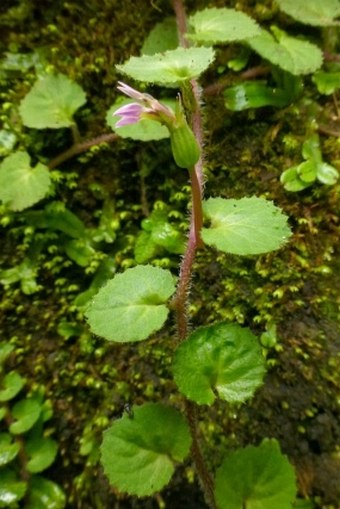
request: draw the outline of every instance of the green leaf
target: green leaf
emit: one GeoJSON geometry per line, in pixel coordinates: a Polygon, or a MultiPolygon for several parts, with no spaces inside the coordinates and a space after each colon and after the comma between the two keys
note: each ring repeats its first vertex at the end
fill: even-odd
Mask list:
{"type": "Polygon", "coordinates": [[[214,49],[202,47],[201,48],[178,48],[174,50],[150,56],[146,55],[139,57],[131,57],[125,64],[117,66],[118,71],[128,75],[134,79],[140,81],[149,82],[172,86],[177,86],[184,82],[201,75],[207,69],[214,59],[214,49]]]}
{"type": "Polygon", "coordinates": [[[30,480],[28,501],[25,506],[25,509],[64,509],[66,502],[66,498],[64,493],[60,487],[55,483],[40,476],[33,476],[30,480]]]}
{"type": "Polygon", "coordinates": [[[175,290],[174,279],[169,271],[156,267],[140,265],[117,275],[102,288],[94,298],[92,303],[86,313],[91,330],[96,334],[108,340],[119,342],[130,342],[143,340],[162,327],[168,315],[168,309],[165,304],[175,290]]]}
{"type": "Polygon", "coordinates": [[[11,371],[4,377],[0,386],[0,402],[8,401],[14,398],[21,390],[25,383],[25,379],[20,376],[16,371],[11,371]]]}
{"type": "Polygon", "coordinates": [[[145,40],[141,49],[141,53],[144,55],[152,55],[166,51],[176,49],[179,45],[177,27],[176,21],[174,17],[169,17],[158,23],[155,26],[150,32],[145,40]]]}
{"type": "Polygon", "coordinates": [[[7,464],[11,462],[17,455],[20,449],[20,445],[16,442],[12,442],[13,438],[7,433],[0,433],[0,468],[7,464]]]}
{"type": "Polygon", "coordinates": [[[12,470],[8,469],[1,469],[0,482],[0,508],[7,508],[14,504],[23,498],[25,494],[27,486],[27,482],[19,481],[16,474],[12,470]]]}
{"type": "Polygon", "coordinates": [[[123,492],[139,496],[148,496],[162,489],[169,481],[174,471],[175,462],[181,461],[187,456],[191,443],[190,433],[184,417],[175,409],[156,403],[148,403],[138,407],[133,407],[133,412],[130,416],[126,414],[112,425],[104,434],[103,442],[101,446],[102,464],[111,484],[123,492]]]}
{"type": "Polygon", "coordinates": [[[317,180],[322,183],[326,185],[334,185],[336,182],[339,176],[337,169],[326,163],[322,162],[318,165],[317,172],[317,180]]]}
{"type": "Polygon", "coordinates": [[[312,183],[316,180],[317,172],[317,166],[314,161],[310,160],[303,162],[296,167],[296,171],[299,178],[300,179],[304,182],[308,184],[312,183]]]}
{"type": "Polygon", "coordinates": [[[284,189],[291,192],[298,192],[307,188],[312,184],[302,181],[297,173],[298,165],[285,170],[280,177],[280,181],[283,185],[284,189]]]}
{"type": "Polygon", "coordinates": [[[287,218],[278,207],[271,202],[254,196],[249,198],[243,198],[239,200],[218,198],[210,198],[202,204],[205,217],[211,221],[211,227],[202,229],[202,239],[207,244],[228,253],[243,255],[253,255],[268,252],[280,248],[287,240],[290,235],[290,231],[287,225],[287,218]]]}
{"type": "Polygon", "coordinates": [[[265,371],[264,359],[261,352],[261,348],[256,338],[249,329],[233,324],[221,323],[214,325],[200,328],[191,334],[187,340],[180,345],[175,354],[173,368],[175,381],[182,393],[189,399],[199,404],[212,404],[217,396],[229,402],[243,402],[253,396],[256,389],[261,385],[265,371]]]}
{"type": "Polygon", "coordinates": [[[320,140],[318,135],[314,134],[304,141],[302,148],[302,155],[306,160],[311,159],[315,164],[322,162],[322,154],[320,148],[320,140]]]}
{"type": "Polygon", "coordinates": [[[312,80],[317,86],[319,93],[327,95],[330,95],[340,89],[340,72],[331,72],[319,71],[313,75],[312,80]]]}
{"type": "Polygon", "coordinates": [[[43,210],[35,211],[30,211],[26,213],[26,217],[30,225],[34,226],[36,228],[45,228],[53,230],[58,230],[75,239],[85,237],[86,229],[84,224],[76,215],[66,208],[64,202],[54,201],[46,206],[43,210]]]}
{"type": "Polygon", "coordinates": [[[12,409],[12,416],[15,421],[10,425],[9,429],[12,434],[21,434],[26,432],[32,428],[37,421],[41,413],[41,405],[34,399],[25,399],[16,403],[12,409]]]}
{"type": "Polygon", "coordinates": [[[0,421],[4,418],[7,412],[6,413],[6,408],[4,407],[0,407],[0,421]]]}
{"type": "Polygon", "coordinates": [[[340,16],[340,4],[339,0],[322,0],[322,3],[318,0],[310,0],[302,3],[295,0],[276,0],[281,10],[302,23],[317,26],[327,26],[338,25],[339,21],[335,19],[340,16]]]}
{"type": "Polygon", "coordinates": [[[40,288],[36,281],[37,274],[37,270],[30,259],[26,258],[20,264],[9,269],[0,270],[0,283],[4,285],[9,285],[20,281],[23,293],[28,295],[34,293],[40,288]]]}
{"type": "Polygon", "coordinates": [[[194,14],[189,19],[189,23],[192,28],[193,33],[186,34],[188,38],[198,42],[214,44],[237,41],[257,35],[260,29],[254,20],[244,13],[233,9],[223,8],[208,8],[194,14]]]}
{"type": "Polygon", "coordinates": [[[85,93],[81,87],[66,76],[61,73],[56,75],[48,75],[36,82],[30,91],[21,102],[19,109],[24,125],[28,127],[39,129],[51,128],[56,129],[64,127],[69,127],[74,124],[73,115],[86,101],[85,93]]]}
{"type": "Polygon", "coordinates": [[[12,210],[17,211],[23,210],[33,205],[41,200],[48,194],[51,184],[50,174],[48,168],[39,162],[33,169],[30,165],[30,156],[25,152],[20,151],[12,154],[3,160],[0,166],[0,200],[12,210]]]}
{"type": "Polygon", "coordinates": [[[232,111],[240,111],[251,108],[259,108],[265,106],[270,106],[281,107],[285,106],[291,102],[291,97],[286,91],[279,88],[271,88],[263,81],[249,81],[228,88],[224,90],[225,106],[232,111]]]}
{"type": "Polygon", "coordinates": [[[89,238],[85,238],[83,239],[75,239],[68,241],[65,245],[65,251],[69,258],[74,261],[79,265],[83,267],[87,267],[90,264],[95,253],[96,252],[89,238]]]}
{"type": "Polygon", "coordinates": [[[54,461],[57,453],[58,447],[55,441],[50,438],[40,437],[32,437],[34,438],[27,439],[25,443],[25,450],[27,455],[29,459],[26,466],[28,472],[33,473],[38,473],[44,470],[50,466],[54,461]]]}
{"type": "Polygon", "coordinates": [[[284,70],[294,75],[299,75],[308,74],[313,72],[320,68],[323,59],[321,50],[315,45],[307,41],[304,41],[294,37],[289,36],[282,31],[275,30],[275,36],[279,39],[278,41],[268,32],[262,29],[261,34],[252,38],[246,39],[246,41],[252,49],[261,55],[265,59],[284,70]]]}
{"type": "Polygon", "coordinates": [[[251,446],[237,450],[228,455],[221,466],[217,471],[215,489],[216,498],[219,509],[275,509],[289,509],[295,497],[296,491],[294,470],[285,456],[281,454],[277,440],[264,440],[259,447],[251,446]]]}
{"type": "Polygon", "coordinates": [[[0,133],[0,157],[3,157],[12,151],[15,145],[17,140],[17,135],[12,132],[1,128],[0,133]]]}
{"type": "MultiPolygon", "coordinates": [[[[116,128],[116,123],[119,121],[120,117],[114,115],[114,112],[121,106],[134,102],[128,99],[119,98],[108,111],[106,117],[106,122],[108,126],[122,138],[129,138],[146,142],[147,141],[164,139],[170,136],[168,129],[156,121],[148,119],[143,119],[134,124],[132,124],[116,128]]],[[[171,99],[165,99],[160,101],[174,110],[175,108],[176,101],[171,99]]]]}
{"type": "Polygon", "coordinates": [[[137,263],[141,264],[145,263],[153,258],[155,258],[161,249],[152,239],[151,233],[146,231],[142,231],[138,236],[136,242],[134,250],[134,256],[137,263]]]}
{"type": "Polygon", "coordinates": [[[0,371],[2,366],[13,351],[14,350],[14,346],[12,344],[3,342],[5,343],[3,343],[0,344],[0,371]]]}

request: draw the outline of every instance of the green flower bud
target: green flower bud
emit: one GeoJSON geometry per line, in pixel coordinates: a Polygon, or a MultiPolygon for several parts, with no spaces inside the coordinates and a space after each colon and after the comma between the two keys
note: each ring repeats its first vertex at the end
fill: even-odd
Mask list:
{"type": "Polygon", "coordinates": [[[200,149],[197,141],[191,129],[185,120],[177,127],[173,127],[170,132],[170,138],[172,151],[174,159],[177,165],[182,168],[190,168],[194,166],[199,159],[200,155],[200,149]]]}

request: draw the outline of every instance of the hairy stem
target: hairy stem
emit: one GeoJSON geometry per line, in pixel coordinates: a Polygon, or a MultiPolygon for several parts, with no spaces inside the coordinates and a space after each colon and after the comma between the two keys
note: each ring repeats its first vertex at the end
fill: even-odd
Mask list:
{"type": "MultiPolygon", "coordinates": [[[[203,168],[203,161],[202,156],[193,168],[189,169],[192,193],[192,204],[190,229],[186,248],[180,268],[179,281],[174,301],[177,331],[179,342],[187,339],[189,329],[188,310],[188,300],[196,249],[202,246],[200,231],[202,227],[202,202],[204,181],[203,168]]],[[[197,416],[197,405],[185,399],[185,412],[192,439],[191,453],[199,480],[208,506],[212,509],[216,509],[216,505],[213,487],[213,482],[207,467],[201,450],[197,416]]],[[[200,88],[196,80],[191,80],[191,102],[194,106],[191,112],[191,119],[192,129],[202,151],[203,141],[202,121],[200,107],[200,88]]],[[[180,42],[183,47],[189,47],[188,42],[185,37],[186,29],[186,15],[183,0],[172,0],[172,4],[175,11],[180,42]]]]}

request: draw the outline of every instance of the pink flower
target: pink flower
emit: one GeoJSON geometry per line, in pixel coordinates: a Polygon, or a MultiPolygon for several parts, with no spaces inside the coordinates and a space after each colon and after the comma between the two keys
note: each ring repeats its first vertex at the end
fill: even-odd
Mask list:
{"type": "Polygon", "coordinates": [[[133,124],[144,118],[148,118],[160,122],[168,127],[173,125],[176,119],[173,111],[148,94],[139,92],[126,84],[122,82],[118,82],[119,84],[118,89],[127,96],[139,102],[131,103],[123,106],[114,112],[113,116],[119,116],[122,118],[116,123],[116,127],[120,127],[133,124]]]}

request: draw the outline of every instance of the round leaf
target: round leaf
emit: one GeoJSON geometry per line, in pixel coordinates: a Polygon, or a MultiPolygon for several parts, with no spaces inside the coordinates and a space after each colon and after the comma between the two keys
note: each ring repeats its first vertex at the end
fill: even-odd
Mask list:
{"type": "Polygon", "coordinates": [[[307,41],[303,41],[294,37],[289,36],[281,31],[278,43],[269,32],[261,29],[261,34],[246,40],[250,47],[268,61],[284,70],[289,72],[294,75],[300,75],[312,73],[321,67],[323,58],[320,49],[315,45],[307,41]]]}
{"type": "Polygon", "coordinates": [[[183,82],[199,76],[207,69],[214,59],[214,49],[201,47],[202,48],[179,48],[150,56],[146,55],[139,57],[131,57],[125,64],[116,66],[120,72],[128,75],[134,79],[140,81],[156,83],[172,86],[176,86],[183,82]]]}
{"type": "MultiPolygon", "coordinates": [[[[158,140],[168,138],[170,135],[167,128],[156,121],[148,119],[142,119],[136,123],[116,128],[116,123],[119,121],[120,117],[114,116],[114,112],[120,107],[134,102],[132,100],[119,98],[108,111],[106,117],[106,122],[108,126],[122,138],[129,138],[142,141],[158,140]]],[[[170,108],[175,109],[175,100],[167,99],[160,101],[170,108]]]]}
{"type": "Polygon", "coordinates": [[[203,205],[203,210],[206,217],[211,223],[211,227],[202,229],[202,239],[207,244],[228,253],[243,255],[253,255],[268,252],[277,249],[283,245],[291,234],[287,224],[287,218],[278,207],[271,202],[257,197],[251,197],[238,200],[233,199],[213,198],[208,199],[203,205]]]}
{"type": "Polygon", "coordinates": [[[25,152],[19,151],[8,156],[0,165],[0,200],[4,202],[11,210],[20,211],[33,205],[45,197],[49,190],[51,183],[49,171],[45,165],[38,163],[33,169],[30,165],[30,156],[25,152]]]}
{"type": "Polygon", "coordinates": [[[102,288],[94,298],[92,303],[86,313],[91,330],[96,334],[108,340],[119,342],[125,342],[140,341],[145,339],[154,332],[160,329],[168,316],[168,309],[165,304],[168,299],[175,291],[174,279],[169,271],[156,267],[140,265],[117,275],[102,288]]]}
{"type": "Polygon", "coordinates": [[[30,487],[28,501],[26,505],[25,504],[25,509],[64,509],[66,502],[66,498],[64,493],[60,487],[55,483],[42,477],[38,476],[33,476],[30,481],[30,487]]]}
{"type": "Polygon", "coordinates": [[[142,406],[133,408],[133,413],[127,414],[113,424],[104,434],[103,442],[101,446],[102,464],[111,484],[123,492],[139,496],[148,496],[162,489],[169,481],[174,471],[174,463],[183,460],[189,452],[191,441],[189,430],[184,418],[176,409],[155,403],[147,403],[142,406]]]}
{"type": "Polygon", "coordinates": [[[25,442],[25,447],[26,453],[29,458],[26,467],[29,473],[38,473],[44,470],[50,466],[53,462],[56,456],[58,447],[55,441],[50,438],[39,437],[37,438],[33,438],[25,442]]]}
{"type": "Polygon", "coordinates": [[[161,22],[156,24],[154,28],[150,32],[143,44],[140,52],[144,55],[152,55],[163,52],[168,50],[172,50],[177,48],[179,44],[177,27],[175,18],[171,17],[165,19],[161,22]]]}
{"type": "Polygon", "coordinates": [[[12,470],[8,469],[2,469],[0,477],[0,507],[10,507],[17,502],[23,498],[25,494],[27,486],[26,482],[19,481],[17,475],[12,470]]]}
{"type": "Polygon", "coordinates": [[[14,398],[20,391],[25,383],[25,379],[20,376],[16,371],[11,371],[10,373],[6,374],[2,381],[2,385],[0,385],[0,402],[8,401],[14,398]]]}
{"type": "Polygon", "coordinates": [[[236,451],[227,456],[216,475],[215,491],[216,499],[219,509],[275,509],[289,509],[294,500],[296,492],[294,470],[285,456],[281,454],[279,446],[276,440],[266,440],[258,447],[250,446],[236,451]]]}
{"type": "Polygon", "coordinates": [[[285,189],[286,190],[292,192],[297,192],[305,189],[312,184],[304,182],[300,179],[297,171],[298,167],[297,165],[286,170],[281,174],[280,181],[285,189]]]}
{"type": "Polygon", "coordinates": [[[174,378],[181,392],[188,398],[199,404],[212,404],[217,394],[221,399],[231,402],[242,402],[251,397],[262,382],[265,371],[264,361],[257,338],[247,329],[234,324],[223,323],[200,328],[191,334],[187,340],[180,345],[176,352],[174,360],[174,378]]]}
{"type": "Polygon", "coordinates": [[[15,420],[10,426],[9,430],[13,434],[20,434],[24,433],[32,428],[37,421],[41,413],[41,406],[36,400],[32,399],[25,399],[20,401],[15,404],[12,410],[12,416],[15,420]]]}
{"type": "Polygon", "coordinates": [[[20,449],[20,445],[16,442],[12,443],[12,437],[7,433],[0,433],[0,467],[1,467],[11,462],[17,455],[20,449]]]}
{"type": "Polygon", "coordinates": [[[61,74],[56,75],[48,75],[36,82],[30,91],[22,101],[19,110],[25,126],[38,129],[68,127],[74,125],[73,115],[86,101],[85,93],[81,87],[66,76],[61,74]]]}
{"type": "Polygon", "coordinates": [[[302,3],[295,0],[277,0],[280,9],[301,23],[317,26],[326,26],[337,25],[340,23],[335,19],[340,16],[340,4],[339,0],[321,0],[310,0],[302,3]]]}
{"type": "Polygon", "coordinates": [[[326,163],[321,163],[318,165],[317,172],[317,177],[318,181],[324,184],[329,185],[334,185],[336,182],[339,176],[337,169],[330,165],[326,163]]]}
{"type": "Polygon", "coordinates": [[[304,182],[308,184],[312,183],[315,181],[317,174],[317,167],[313,160],[308,160],[298,165],[296,169],[298,177],[304,182]]]}
{"type": "Polygon", "coordinates": [[[188,38],[201,42],[214,44],[241,40],[245,38],[252,37],[259,33],[259,28],[254,20],[244,13],[233,9],[223,8],[208,8],[194,14],[190,17],[189,21],[194,33],[188,34],[188,38]]]}

